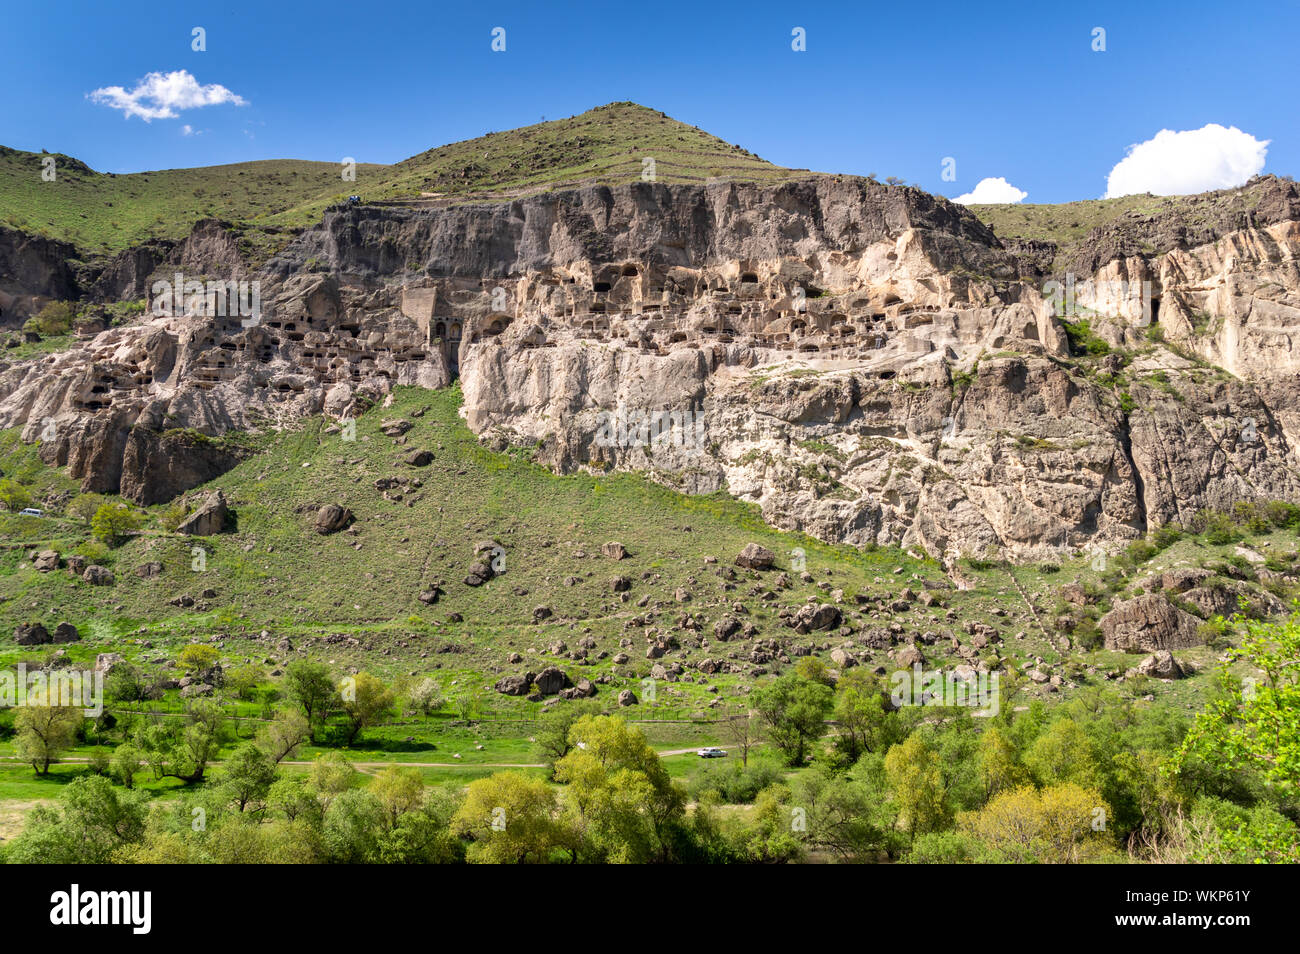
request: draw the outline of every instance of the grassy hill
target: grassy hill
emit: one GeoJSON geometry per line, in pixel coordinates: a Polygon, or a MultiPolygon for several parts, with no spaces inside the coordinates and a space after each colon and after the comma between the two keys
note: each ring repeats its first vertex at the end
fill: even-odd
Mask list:
{"type": "MultiPolygon", "coordinates": [[[[386,674],[438,673],[449,688],[472,686],[504,712],[536,705],[489,692],[500,674],[560,664],[575,679],[608,677],[600,696],[608,703],[621,687],[637,691],[655,663],[646,657],[647,634],[657,630],[686,641],[708,639],[690,658],[748,659],[754,639],[788,639],[826,657],[844,644],[868,666],[893,665],[883,650],[867,653],[834,630],[796,635],[777,614],[811,600],[837,604],[853,634],[898,622],[907,634],[932,633],[925,650],[933,665],[955,664],[951,641],[970,621],[991,625],[1003,638],[978,654],[992,664],[1002,655],[1013,671],[1043,661],[1080,683],[1101,682],[1088,668],[1122,671],[1140,658],[1089,647],[1085,633],[1112,599],[1134,595],[1142,576],[1182,562],[1244,566],[1230,544],[1190,538],[1097,573],[1084,558],[1060,566],[1011,568],[971,561],[972,589],[955,590],[936,564],[887,547],[865,553],[768,528],[753,507],[725,498],[684,496],[635,475],[557,476],[516,455],[485,450],[458,418],[459,392],[398,389],[393,405],[362,416],[355,442],[345,442],[319,418],[294,431],[252,437],[263,449],[211,486],[223,489],[238,517],[234,531],[200,540],[163,531],[165,506],[149,508],[144,532],[112,551],[91,540],[87,528],[61,515],[57,500],[72,487],[61,473],[43,466],[33,449],[5,436],[6,473],[55,506],[44,520],[0,514],[0,640],[0,667],[42,658],[49,650],[14,647],[7,637],[21,621],[74,622],[86,639],[67,648],[75,659],[113,650],[157,664],[193,640],[216,642],[229,660],[263,663],[268,672],[287,657],[273,648],[287,636],[298,653],[386,674]],[[1039,628],[1074,608],[1059,606],[1059,586],[1078,579],[1098,595],[1065,652],[1039,628]],[[113,586],[92,587],[64,570],[37,573],[28,556],[46,546],[109,566],[117,578],[113,586]],[[505,573],[477,589],[463,583],[479,540],[496,540],[504,550],[505,573]],[[783,591],[774,571],[756,576],[731,565],[737,552],[751,540],[772,548],[791,585],[783,591]],[[311,528],[316,509],[329,502],[349,507],[357,519],[350,530],[323,537],[311,528]],[[756,626],[755,636],[717,641],[712,628],[725,615],[756,626]],[[414,425],[402,440],[383,436],[382,422],[402,418],[414,425]],[[429,467],[410,467],[401,458],[417,447],[434,452],[429,467]],[[601,555],[602,543],[623,542],[632,556],[616,561],[601,555]],[[381,492],[375,483],[393,476],[421,483],[381,492]],[[593,643],[585,663],[566,657],[588,636],[593,643]],[[160,561],[162,575],[141,578],[135,568],[160,561]],[[631,580],[626,601],[610,584],[619,575],[631,580]],[[444,595],[428,606],[418,596],[439,584],[444,595]],[[1034,603],[1034,616],[1015,590],[1012,573],[1034,603]],[[207,551],[203,571],[192,568],[195,545],[207,551]],[[928,608],[916,595],[926,589],[938,599],[928,608]],[[803,551],[808,576],[800,578],[796,551],[803,551]]],[[[690,669],[662,693],[659,703],[687,713],[743,691],[757,673],[703,675],[690,669]]],[[[1293,530],[1264,538],[1280,572],[1299,560],[1293,530]]],[[[1207,646],[1179,655],[1208,669],[1215,651],[1207,646]]],[[[1201,679],[1159,688],[1179,696],[1200,692],[1201,679]]],[[[1054,688],[1025,686],[1026,694],[1049,697],[1054,688]]]]}
{"type": "Polygon", "coordinates": [[[201,217],[216,217],[266,230],[299,228],[316,221],[324,208],[355,192],[369,199],[435,198],[447,202],[481,200],[591,182],[614,184],[641,180],[644,157],[654,158],[656,179],[662,182],[700,182],[719,176],[748,180],[772,179],[794,174],[697,129],[634,103],[615,103],[563,120],[550,121],[435,148],[393,165],[358,164],[355,181],[343,181],[339,163],[277,160],[118,175],[96,172],[74,158],[55,154],[57,177],[53,183],[41,180],[43,155],[0,147],[0,223],[66,241],[91,254],[114,252],[153,238],[182,238],[201,217]]]}

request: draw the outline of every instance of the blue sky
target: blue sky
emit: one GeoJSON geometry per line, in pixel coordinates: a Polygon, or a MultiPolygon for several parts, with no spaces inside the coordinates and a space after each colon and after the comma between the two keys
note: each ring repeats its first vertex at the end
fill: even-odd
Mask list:
{"type": "MultiPolygon", "coordinates": [[[[127,3],[9,3],[0,35],[0,144],[72,154],[103,171],[122,172],[272,158],[392,162],[442,143],[579,112],[614,100],[634,100],[709,131],[782,165],[902,178],[949,197],[968,191],[984,178],[1002,177],[1039,203],[1099,197],[1127,148],[1166,130],[1195,130],[1214,123],[1269,141],[1264,172],[1300,174],[1296,37],[1300,34],[1300,0],[1064,3],[803,3],[407,3],[274,0],[258,4],[127,3]],[[218,84],[247,103],[209,105],[148,122],[87,98],[92,91],[117,85],[131,90],[147,73],[186,70],[203,86],[218,84]],[[491,30],[506,28],[506,51],[491,51],[491,30]],[[190,49],[195,25],[206,29],[206,52],[190,49]],[[806,52],[791,50],[792,28],[806,30],[806,52]],[[1106,29],[1106,52],[1092,51],[1094,27],[1106,29]],[[941,179],[944,157],[955,159],[956,181],[941,179]]],[[[1157,165],[1186,155],[1190,139],[1148,157],[1157,165]]]]}

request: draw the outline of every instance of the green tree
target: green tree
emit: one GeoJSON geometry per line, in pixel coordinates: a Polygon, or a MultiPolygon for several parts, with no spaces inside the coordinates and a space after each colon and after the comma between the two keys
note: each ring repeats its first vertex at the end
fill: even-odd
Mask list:
{"type": "Polygon", "coordinates": [[[386,823],[389,828],[396,826],[401,816],[418,808],[421,803],[425,787],[423,778],[418,769],[389,766],[379,772],[368,787],[384,808],[386,823]]]}
{"type": "Polygon", "coordinates": [[[383,806],[373,793],[365,790],[349,789],[332,800],[325,813],[322,838],[327,856],[336,863],[372,863],[378,860],[379,836],[384,827],[385,812],[383,806]]]}
{"type": "Polygon", "coordinates": [[[17,512],[32,505],[32,496],[24,486],[9,478],[0,478],[0,502],[9,512],[17,512]]]}
{"type": "Polygon", "coordinates": [[[50,301],[39,312],[24,323],[24,330],[32,331],[44,336],[55,336],[67,334],[71,329],[77,314],[75,303],[67,301],[50,301]]]}
{"type": "Polygon", "coordinates": [[[276,779],[276,766],[258,746],[251,742],[245,742],[236,748],[221,767],[218,787],[227,801],[233,803],[241,813],[252,805],[261,810],[270,788],[276,779]]]}
{"type": "Polygon", "coordinates": [[[225,685],[241,700],[247,701],[254,698],[256,690],[262,679],[262,669],[250,663],[230,668],[225,674],[225,685]]]}
{"type": "Polygon", "coordinates": [[[944,778],[938,753],[928,745],[918,732],[914,732],[903,742],[891,747],[886,754],[884,761],[885,772],[898,810],[900,823],[913,839],[917,834],[938,829],[947,823],[949,815],[945,797],[944,778]]]}
{"type": "Polygon", "coordinates": [[[833,715],[836,725],[836,744],[844,763],[853,764],[864,752],[881,751],[897,741],[901,722],[886,709],[884,691],[874,674],[862,668],[851,669],[841,677],[836,688],[833,715]]]}
{"type": "Polygon", "coordinates": [[[506,771],[473,781],[468,786],[465,799],[452,818],[450,826],[453,833],[470,841],[466,859],[473,863],[546,863],[554,851],[565,851],[574,856],[574,834],[560,816],[556,790],[544,780],[518,771],[506,771]]]}
{"type": "Polygon", "coordinates": [[[104,503],[96,511],[91,522],[92,536],[109,547],[114,547],[125,541],[131,534],[139,530],[142,524],[140,516],[133,510],[122,504],[104,503]]]}
{"type": "Polygon", "coordinates": [[[685,811],[686,795],[674,782],[639,728],[629,726],[620,717],[587,715],[577,721],[570,730],[571,750],[555,764],[555,780],[567,785],[566,798],[574,813],[577,828],[585,835],[585,839],[601,860],[639,863],[670,860],[673,838],[679,834],[685,811]]]}
{"type": "Polygon", "coordinates": [[[324,808],[307,779],[300,775],[296,775],[277,779],[269,788],[266,801],[268,809],[283,815],[289,821],[302,820],[317,827],[323,822],[324,808]]]}
{"type": "Polygon", "coordinates": [[[133,745],[128,742],[120,745],[114,750],[110,765],[110,770],[113,776],[127,789],[133,789],[135,777],[144,766],[144,760],[140,751],[133,745]]]}
{"type": "Polygon", "coordinates": [[[1226,770],[1248,770],[1258,774],[1284,795],[1295,796],[1300,778],[1300,614],[1277,623],[1242,621],[1238,623],[1242,636],[1240,647],[1231,651],[1220,675],[1220,692],[1198,716],[1175,756],[1175,765],[1180,771],[1197,759],[1226,770]],[[1261,676],[1238,681],[1227,669],[1238,660],[1250,664],[1261,676]]]}
{"type": "Polygon", "coordinates": [[[557,762],[569,753],[574,743],[570,739],[571,728],[582,718],[599,712],[600,706],[592,700],[581,700],[562,706],[558,706],[542,714],[534,733],[535,746],[541,756],[550,766],[553,774],[557,762]]]}
{"type": "Polygon", "coordinates": [[[101,776],[84,776],[71,781],[61,793],[57,806],[40,806],[29,812],[23,831],[8,849],[8,860],[15,863],[36,864],[103,864],[111,861],[115,851],[138,842],[144,837],[148,796],[115,788],[109,780],[101,776]]]}
{"type": "Polygon", "coordinates": [[[77,496],[68,504],[65,511],[67,516],[80,522],[89,527],[100,507],[108,503],[107,498],[97,493],[84,493],[77,496]]]}
{"type": "Polygon", "coordinates": [[[187,672],[199,672],[209,669],[217,663],[220,657],[217,649],[211,646],[202,644],[192,644],[185,647],[178,655],[176,661],[178,666],[187,672]]]}
{"type": "Polygon", "coordinates": [[[769,737],[785,756],[790,766],[799,766],[804,763],[809,747],[825,731],[824,721],[833,706],[833,693],[827,686],[804,678],[795,673],[787,673],[769,684],[756,689],[751,696],[752,704],[768,728],[769,737]]]}
{"type": "Polygon", "coordinates": [[[323,664],[306,660],[295,660],[287,665],[284,676],[287,695],[301,707],[314,733],[333,707],[338,704],[338,693],[327,667],[323,664]]]}
{"type": "Polygon", "coordinates": [[[31,764],[37,775],[43,776],[48,775],[50,765],[58,760],[61,754],[74,744],[77,732],[84,720],[84,714],[81,709],[57,706],[25,705],[17,708],[14,719],[16,753],[20,759],[31,764]]]}
{"type": "Polygon", "coordinates": [[[1099,785],[1099,770],[1092,744],[1084,730],[1072,718],[1061,718],[1052,723],[1045,732],[1034,741],[1025,754],[1024,764],[1041,784],[1074,782],[1082,786],[1094,787],[1099,785]]]}
{"type": "Polygon", "coordinates": [[[1026,786],[996,795],[982,810],[961,816],[960,828],[980,841],[996,861],[1018,864],[1037,863],[1059,864],[1083,862],[1100,858],[1111,846],[1102,824],[1108,809],[1099,792],[1068,782],[1039,790],[1026,786]]]}
{"type": "Polygon", "coordinates": [[[310,784],[319,795],[326,807],[339,795],[348,790],[356,773],[350,762],[340,752],[328,752],[317,756],[312,765],[310,776],[310,784]]]}
{"type": "Polygon", "coordinates": [[[346,745],[352,745],[360,735],[364,728],[377,724],[392,713],[395,699],[393,691],[375,676],[361,671],[346,684],[342,693],[342,707],[347,720],[346,745]]]}
{"type": "Polygon", "coordinates": [[[996,726],[991,726],[981,734],[978,750],[979,767],[986,797],[991,797],[1003,791],[1024,784],[1025,774],[1018,760],[1014,746],[1005,734],[996,726]]]}
{"type": "Polygon", "coordinates": [[[217,701],[206,699],[194,699],[187,704],[185,722],[178,726],[173,722],[148,726],[141,735],[141,746],[156,778],[175,778],[188,783],[202,782],[209,762],[217,752],[226,727],[226,716],[217,701]]]}
{"type": "Polygon", "coordinates": [[[310,739],[310,728],[305,715],[295,709],[283,709],[275,712],[273,718],[260,729],[258,739],[260,746],[272,763],[277,765],[296,751],[300,745],[310,739]]]}

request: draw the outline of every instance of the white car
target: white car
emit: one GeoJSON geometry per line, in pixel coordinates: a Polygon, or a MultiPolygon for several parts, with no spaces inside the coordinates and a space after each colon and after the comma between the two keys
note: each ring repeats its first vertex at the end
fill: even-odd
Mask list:
{"type": "Polygon", "coordinates": [[[43,511],[35,508],[25,508],[19,512],[23,515],[38,517],[43,517],[43,511]]]}
{"type": "Polygon", "coordinates": [[[702,758],[712,758],[727,757],[727,752],[720,748],[710,747],[698,749],[697,755],[702,758]]]}

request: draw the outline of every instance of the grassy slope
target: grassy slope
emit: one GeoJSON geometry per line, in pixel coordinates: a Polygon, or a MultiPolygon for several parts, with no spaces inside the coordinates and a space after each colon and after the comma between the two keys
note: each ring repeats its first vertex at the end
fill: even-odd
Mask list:
{"type": "Polygon", "coordinates": [[[974,214],[991,227],[1000,238],[1055,242],[1063,246],[1082,240],[1093,229],[1129,212],[1145,215],[1176,210],[1184,204],[1181,197],[1165,197],[1146,195],[1134,195],[1115,199],[1087,200],[1057,204],[977,204],[968,206],[974,214]]]}
{"type": "Polygon", "coordinates": [[[67,157],[57,156],[57,180],[42,181],[42,155],[0,147],[0,223],[70,242],[89,253],[116,251],[155,237],[176,239],[187,234],[195,221],[210,215],[259,228],[297,228],[317,220],[323,208],[354,192],[368,199],[409,198],[431,191],[450,199],[484,198],[486,193],[510,195],[585,182],[613,184],[640,180],[643,156],[654,157],[658,182],[697,182],[716,175],[750,180],[783,177],[791,173],[704,132],[634,103],[615,103],[575,116],[438,147],[393,165],[358,164],[355,181],[342,181],[338,163],[280,160],[119,175],[98,173],[67,157]]]}
{"type": "MultiPolygon", "coordinates": [[[[873,616],[852,608],[857,592],[890,599],[919,580],[944,581],[937,566],[891,549],[865,553],[769,529],[751,507],[727,499],[682,496],[634,475],[558,477],[530,463],[483,449],[456,416],[459,392],[400,389],[392,408],[373,410],[359,421],[355,444],[324,432],[319,418],[272,439],[267,449],[217,481],[238,513],[238,531],[201,541],[209,551],[205,572],[191,571],[191,538],[165,534],[155,525],[108,557],[118,579],[113,587],[94,588],[61,571],[39,575],[26,555],[49,544],[66,554],[85,539],[84,529],[62,519],[0,517],[0,533],[12,545],[0,551],[0,617],[5,643],[17,622],[72,620],[88,638],[70,649],[73,658],[92,659],[95,651],[122,650],[158,661],[195,638],[222,641],[228,660],[285,658],[271,649],[280,636],[340,669],[353,664],[391,675],[437,672],[444,683],[486,687],[502,672],[559,663],[576,678],[608,673],[615,681],[600,690],[605,699],[649,674],[643,627],[630,624],[633,617],[656,612],[649,625],[671,631],[681,612],[702,614],[705,632],[734,604],[743,603],[762,636],[788,637],[832,648],[842,640],[829,632],[797,637],[776,619],[775,607],[761,598],[775,574],[757,584],[742,574],[730,592],[716,574],[751,539],[773,548],[782,567],[801,546],[817,585],[798,582],[778,602],[795,605],[841,588],[854,629],[898,621],[914,631],[931,630],[944,636],[970,618],[995,624],[1006,636],[1003,652],[1018,663],[1037,654],[1050,662],[1062,658],[1037,632],[1001,568],[981,572],[975,590],[944,592],[959,619],[948,623],[939,609],[873,616]],[[505,547],[506,574],[478,589],[462,584],[477,541],[493,537],[505,547]],[[572,648],[587,633],[612,657],[629,637],[629,664],[616,667],[610,658],[585,666],[545,654],[547,645],[563,640],[572,648]],[[357,533],[322,537],[310,529],[315,507],[334,500],[355,511],[357,533]],[[374,488],[376,478],[394,474],[418,476],[425,484],[400,501],[385,500],[374,488]],[[402,415],[416,424],[403,446],[380,434],[380,421],[402,415]],[[408,468],[400,458],[416,446],[434,450],[436,461],[425,469],[408,468]],[[607,540],[623,541],[634,556],[617,564],[599,555],[607,540]],[[633,578],[630,603],[620,602],[608,583],[617,574],[633,578]],[[420,590],[440,580],[447,594],[432,608],[418,601],[420,590]],[[150,559],[162,562],[165,572],[158,579],[139,579],[131,570],[150,559]],[[179,593],[199,600],[191,609],[169,605],[179,593]],[[544,604],[555,616],[533,624],[533,608],[544,604]],[[678,587],[692,593],[689,604],[674,601],[678,587]],[[519,666],[505,665],[511,650],[525,657],[519,666]],[[131,640],[145,637],[155,648],[142,650],[131,640]],[[248,640],[265,628],[271,642],[248,640]]],[[[723,676],[669,686],[660,704],[698,711],[715,697],[706,686],[715,683],[724,699],[747,678],[723,676]]],[[[1051,575],[1024,568],[1018,574],[1046,619],[1059,584],[1091,572],[1081,560],[1051,575]]],[[[20,475],[39,488],[60,490],[67,479],[31,460],[20,475]]],[[[711,646],[692,658],[748,655],[749,640],[711,646]]],[[[1084,662],[1123,668],[1135,659],[1104,652],[1071,656],[1084,662]]],[[[493,707],[532,712],[532,704],[491,694],[493,707]]],[[[0,650],[0,666],[43,651],[0,650]]],[[[932,664],[944,665],[942,638],[932,652],[932,664]]],[[[871,665],[888,662],[878,651],[871,665]]]]}

